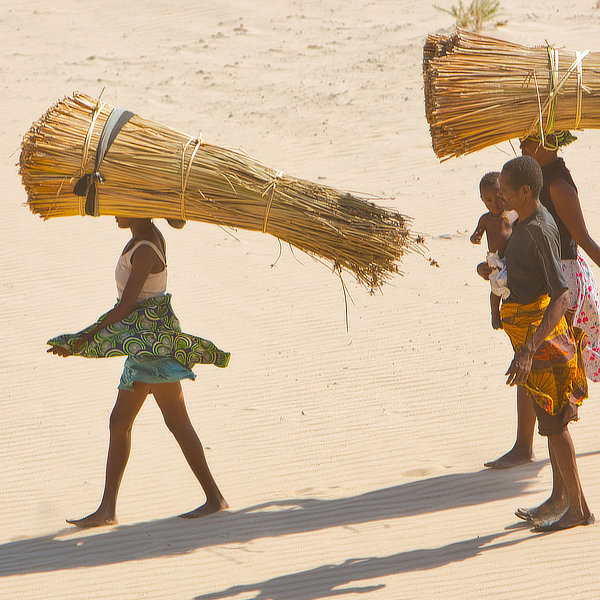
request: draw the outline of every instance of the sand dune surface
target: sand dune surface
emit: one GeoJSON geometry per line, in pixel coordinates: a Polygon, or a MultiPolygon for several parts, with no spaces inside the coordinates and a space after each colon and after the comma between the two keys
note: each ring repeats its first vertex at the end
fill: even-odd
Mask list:
{"type": "MultiPolygon", "coordinates": [[[[520,524],[512,511],[544,501],[552,484],[545,440],[535,437],[536,462],[507,471],[488,471],[482,465],[511,447],[515,426],[515,396],[502,377],[513,355],[507,337],[489,326],[488,289],[473,270],[486,253],[468,240],[484,207],[478,196],[478,179],[513,156],[508,144],[440,164],[433,153],[423,107],[421,50],[427,33],[453,31],[453,19],[428,3],[387,0],[265,0],[89,2],[23,0],[0,7],[2,244],[0,344],[0,598],[15,599],[317,600],[336,597],[393,600],[600,599],[598,529],[591,526],[543,536],[520,524]],[[380,196],[382,202],[412,217],[439,269],[420,256],[407,256],[401,276],[372,297],[348,278],[348,332],[341,281],[324,266],[283,246],[270,236],[193,223],[178,232],[162,224],[169,248],[169,287],[184,328],[208,338],[233,354],[229,368],[197,367],[198,380],[184,383],[188,409],[231,510],[190,522],[175,517],[204,501],[200,490],[150,396],[134,425],[132,453],[119,498],[119,526],[80,532],[64,521],[93,511],[102,495],[108,426],[123,359],[92,361],[46,355],[46,339],[87,325],[114,303],[113,265],[127,238],[111,218],[68,218],[43,221],[29,212],[17,168],[21,137],[55,100],[77,89],[95,96],[105,89],[103,99],[219,145],[240,148],[270,166],[299,177],[380,196]]],[[[531,45],[551,42],[576,50],[599,50],[600,11],[593,1],[502,0],[498,18],[484,32],[531,45]]],[[[571,427],[588,502],[600,514],[600,387],[592,385],[579,422],[571,427]]],[[[589,232],[600,237],[597,160],[600,132],[586,130],[563,154],[577,182],[589,232]]]]}

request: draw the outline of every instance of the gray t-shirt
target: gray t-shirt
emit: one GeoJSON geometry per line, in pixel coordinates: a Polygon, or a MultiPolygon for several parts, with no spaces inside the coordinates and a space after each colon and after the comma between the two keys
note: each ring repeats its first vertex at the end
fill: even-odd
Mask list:
{"type": "Polygon", "coordinates": [[[508,242],[505,254],[507,270],[508,287],[511,293],[506,302],[514,302],[524,305],[532,302],[542,295],[551,294],[555,291],[568,288],[561,266],[560,253],[560,240],[557,226],[551,215],[544,206],[540,205],[536,211],[522,222],[517,221],[513,227],[513,232],[508,242]]]}

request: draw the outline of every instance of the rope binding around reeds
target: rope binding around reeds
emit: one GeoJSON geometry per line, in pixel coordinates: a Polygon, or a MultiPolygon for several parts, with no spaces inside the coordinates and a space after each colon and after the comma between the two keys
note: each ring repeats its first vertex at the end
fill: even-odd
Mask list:
{"type": "Polygon", "coordinates": [[[105,215],[168,219],[179,222],[191,220],[267,233],[329,264],[337,272],[349,271],[372,292],[401,272],[400,265],[406,252],[424,253],[423,238],[410,233],[410,218],[374,202],[372,197],[346,192],[286,175],[282,171],[270,168],[241,152],[209,144],[199,136],[191,136],[84,94],[74,93],[58,102],[33,124],[23,139],[20,160],[20,171],[31,211],[45,219],[62,216],[105,215]]]}

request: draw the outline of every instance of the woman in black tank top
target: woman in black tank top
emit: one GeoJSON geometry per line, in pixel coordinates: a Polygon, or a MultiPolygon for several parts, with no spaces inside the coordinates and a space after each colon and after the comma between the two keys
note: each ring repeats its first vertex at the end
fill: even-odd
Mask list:
{"type": "Polygon", "coordinates": [[[557,149],[546,149],[541,143],[533,138],[527,138],[521,141],[521,150],[523,155],[531,156],[539,163],[543,173],[544,185],[540,194],[540,200],[553,216],[559,229],[561,241],[562,260],[576,259],[577,255],[577,246],[581,247],[596,265],[600,266],[600,247],[588,232],[583,215],[576,186],[562,158],[557,157],[557,149]]]}
{"type": "MultiPolygon", "coordinates": [[[[571,288],[567,271],[571,269],[574,281],[586,282],[575,295],[579,306],[572,308],[571,317],[577,317],[576,324],[588,334],[589,343],[584,352],[584,362],[588,379],[600,382],[600,308],[594,276],[588,264],[578,251],[579,245],[596,265],[600,266],[600,247],[589,233],[583,215],[576,186],[564,160],[557,155],[558,147],[576,139],[566,131],[547,136],[545,146],[537,139],[530,137],[520,140],[522,154],[534,158],[541,167],[543,175],[543,187],[540,193],[540,201],[553,216],[559,231],[563,269],[571,288]]],[[[517,386],[517,438],[512,449],[498,459],[485,463],[488,468],[507,468],[533,461],[533,437],[536,419],[531,400],[524,386],[517,386]]]]}

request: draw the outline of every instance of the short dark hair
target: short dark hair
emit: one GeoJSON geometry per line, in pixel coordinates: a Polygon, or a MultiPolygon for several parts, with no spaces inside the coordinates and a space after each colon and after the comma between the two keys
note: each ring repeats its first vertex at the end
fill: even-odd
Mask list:
{"type": "Polygon", "coordinates": [[[479,185],[480,190],[485,186],[490,186],[494,187],[498,185],[498,178],[500,173],[496,171],[492,171],[485,174],[480,180],[479,185]]]}
{"type": "Polygon", "coordinates": [[[513,159],[503,165],[502,172],[508,179],[510,185],[515,189],[519,189],[525,185],[529,186],[533,195],[538,197],[543,185],[543,178],[542,171],[537,161],[531,157],[527,156],[521,156],[513,159]]]}

